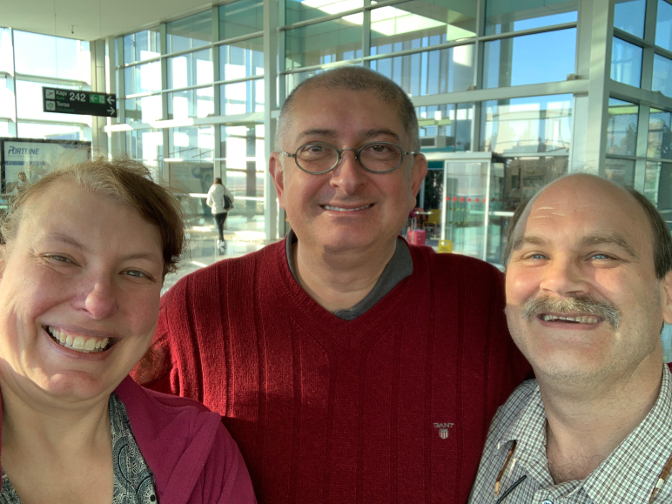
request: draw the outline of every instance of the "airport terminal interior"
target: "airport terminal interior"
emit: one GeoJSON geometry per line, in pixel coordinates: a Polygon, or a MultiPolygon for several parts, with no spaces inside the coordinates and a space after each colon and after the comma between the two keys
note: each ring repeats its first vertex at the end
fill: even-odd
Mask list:
{"type": "MultiPolygon", "coordinates": [[[[12,2],[0,0],[0,137],[3,141],[2,190],[9,196],[24,171],[29,182],[39,177],[52,161],[29,158],[39,145],[76,145],[102,156],[126,155],[146,164],[156,177],[181,190],[188,217],[190,248],[179,273],[167,280],[167,289],[182,275],[222,259],[248,253],[283,237],[289,229],[267,170],[280,106],[294,87],[308,77],[342,65],[364,65],[392,79],[409,94],[417,110],[422,148],[430,169],[418,196],[417,209],[408,226],[424,231],[428,247],[477,257],[500,266],[506,231],[514,209],[543,185],[571,171],[587,171],[634,187],[651,199],[672,225],[672,0],[240,0],[204,3],[199,0],[149,0],[145,2],[90,0],[12,2]],[[215,225],[204,199],[214,177],[221,177],[236,199],[226,222],[226,252],[217,249],[215,225]],[[102,115],[79,115],[52,109],[44,88],[64,90],[74,96],[100,96],[102,115]]],[[[668,360],[672,360],[672,330],[664,330],[668,360]]]]}

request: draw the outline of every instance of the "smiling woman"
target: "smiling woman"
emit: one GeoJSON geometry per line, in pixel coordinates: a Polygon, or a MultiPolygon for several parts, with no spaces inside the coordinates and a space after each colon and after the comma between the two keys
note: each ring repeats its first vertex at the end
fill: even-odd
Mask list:
{"type": "Polygon", "coordinates": [[[216,415],[194,402],[143,390],[126,376],[148,349],[157,323],[160,293],[165,273],[175,270],[185,238],[178,200],[151,180],[147,168],[130,160],[108,162],[101,159],[60,169],[18,194],[8,217],[0,227],[3,239],[0,251],[0,389],[2,396],[2,484],[0,502],[46,502],[155,503],[254,502],[250,481],[238,449],[216,415]]]}

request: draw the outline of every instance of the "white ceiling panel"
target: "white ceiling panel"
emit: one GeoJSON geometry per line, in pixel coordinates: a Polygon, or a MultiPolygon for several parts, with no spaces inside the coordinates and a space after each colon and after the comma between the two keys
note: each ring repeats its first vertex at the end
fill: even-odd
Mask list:
{"type": "Polygon", "coordinates": [[[204,10],[212,6],[213,2],[205,2],[198,0],[117,0],[113,1],[89,0],[0,0],[0,26],[50,35],[87,40],[94,40],[112,35],[123,34],[154,26],[159,22],[171,20],[204,10]]]}

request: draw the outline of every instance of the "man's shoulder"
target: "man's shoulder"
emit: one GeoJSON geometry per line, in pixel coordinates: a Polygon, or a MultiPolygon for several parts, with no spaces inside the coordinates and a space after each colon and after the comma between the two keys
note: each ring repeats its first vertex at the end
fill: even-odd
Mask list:
{"type": "MultiPolygon", "coordinates": [[[[187,290],[199,289],[203,286],[212,286],[221,275],[237,275],[254,274],[258,265],[268,265],[279,259],[284,251],[284,239],[282,241],[267,245],[258,251],[234,258],[220,260],[211,265],[199,269],[182,277],[163,297],[167,300],[174,296],[187,290]]],[[[226,287],[238,288],[239,285],[226,287]]],[[[249,285],[244,287],[249,288],[249,285]]]]}
{"type": "Polygon", "coordinates": [[[167,394],[151,390],[140,386],[128,376],[117,388],[115,392],[124,405],[135,430],[136,425],[141,431],[145,428],[161,431],[169,426],[173,429],[182,429],[185,434],[193,435],[207,425],[210,430],[215,429],[220,421],[220,416],[210,410],[202,404],[192,399],[167,394]]]}
{"type": "Polygon", "coordinates": [[[518,410],[525,406],[535,394],[539,387],[536,379],[530,379],[525,381],[516,388],[501,408],[507,411],[518,410]]]}
{"type": "MultiPolygon", "coordinates": [[[[538,394],[538,384],[536,379],[530,379],[525,381],[514,390],[506,401],[498,410],[492,422],[490,435],[498,437],[504,432],[514,426],[520,419],[522,414],[535,398],[538,394]]],[[[539,402],[541,400],[539,395],[539,402]]]]}
{"type": "MultiPolygon", "coordinates": [[[[446,299],[464,296],[481,300],[490,299],[498,299],[503,303],[504,293],[504,287],[503,274],[493,265],[476,258],[452,253],[437,253],[429,247],[421,247],[409,245],[413,259],[414,275],[416,281],[424,281],[433,292],[437,293],[446,299]]],[[[480,303],[485,307],[488,303],[480,303]]]]}
{"type": "Polygon", "coordinates": [[[456,271],[480,272],[497,275],[502,274],[495,266],[482,260],[470,256],[453,253],[437,253],[431,247],[423,246],[417,246],[408,244],[409,248],[413,257],[419,261],[428,263],[433,267],[439,268],[443,270],[448,269],[456,271]]]}

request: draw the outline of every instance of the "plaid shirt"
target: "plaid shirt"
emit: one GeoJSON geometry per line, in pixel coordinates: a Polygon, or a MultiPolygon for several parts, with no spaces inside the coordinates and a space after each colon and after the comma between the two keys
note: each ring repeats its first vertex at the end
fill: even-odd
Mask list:
{"type": "MultiPolygon", "coordinates": [[[[469,503],[474,504],[495,504],[520,477],[527,476],[511,493],[498,502],[505,504],[601,504],[608,503],[647,504],[666,463],[672,454],[672,373],[664,366],[661,390],[653,408],[640,424],[588,477],[581,481],[570,481],[555,485],[549,472],[546,451],[546,418],[537,380],[529,380],[518,387],[504,405],[500,407],[492,422],[469,503]],[[515,440],[517,444],[510,461],[500,481],[499,495],[495,495],[495,483],[515,440]]],[[[672,503],[672,475],[657,492],[653,503],[672,503]]]]}

